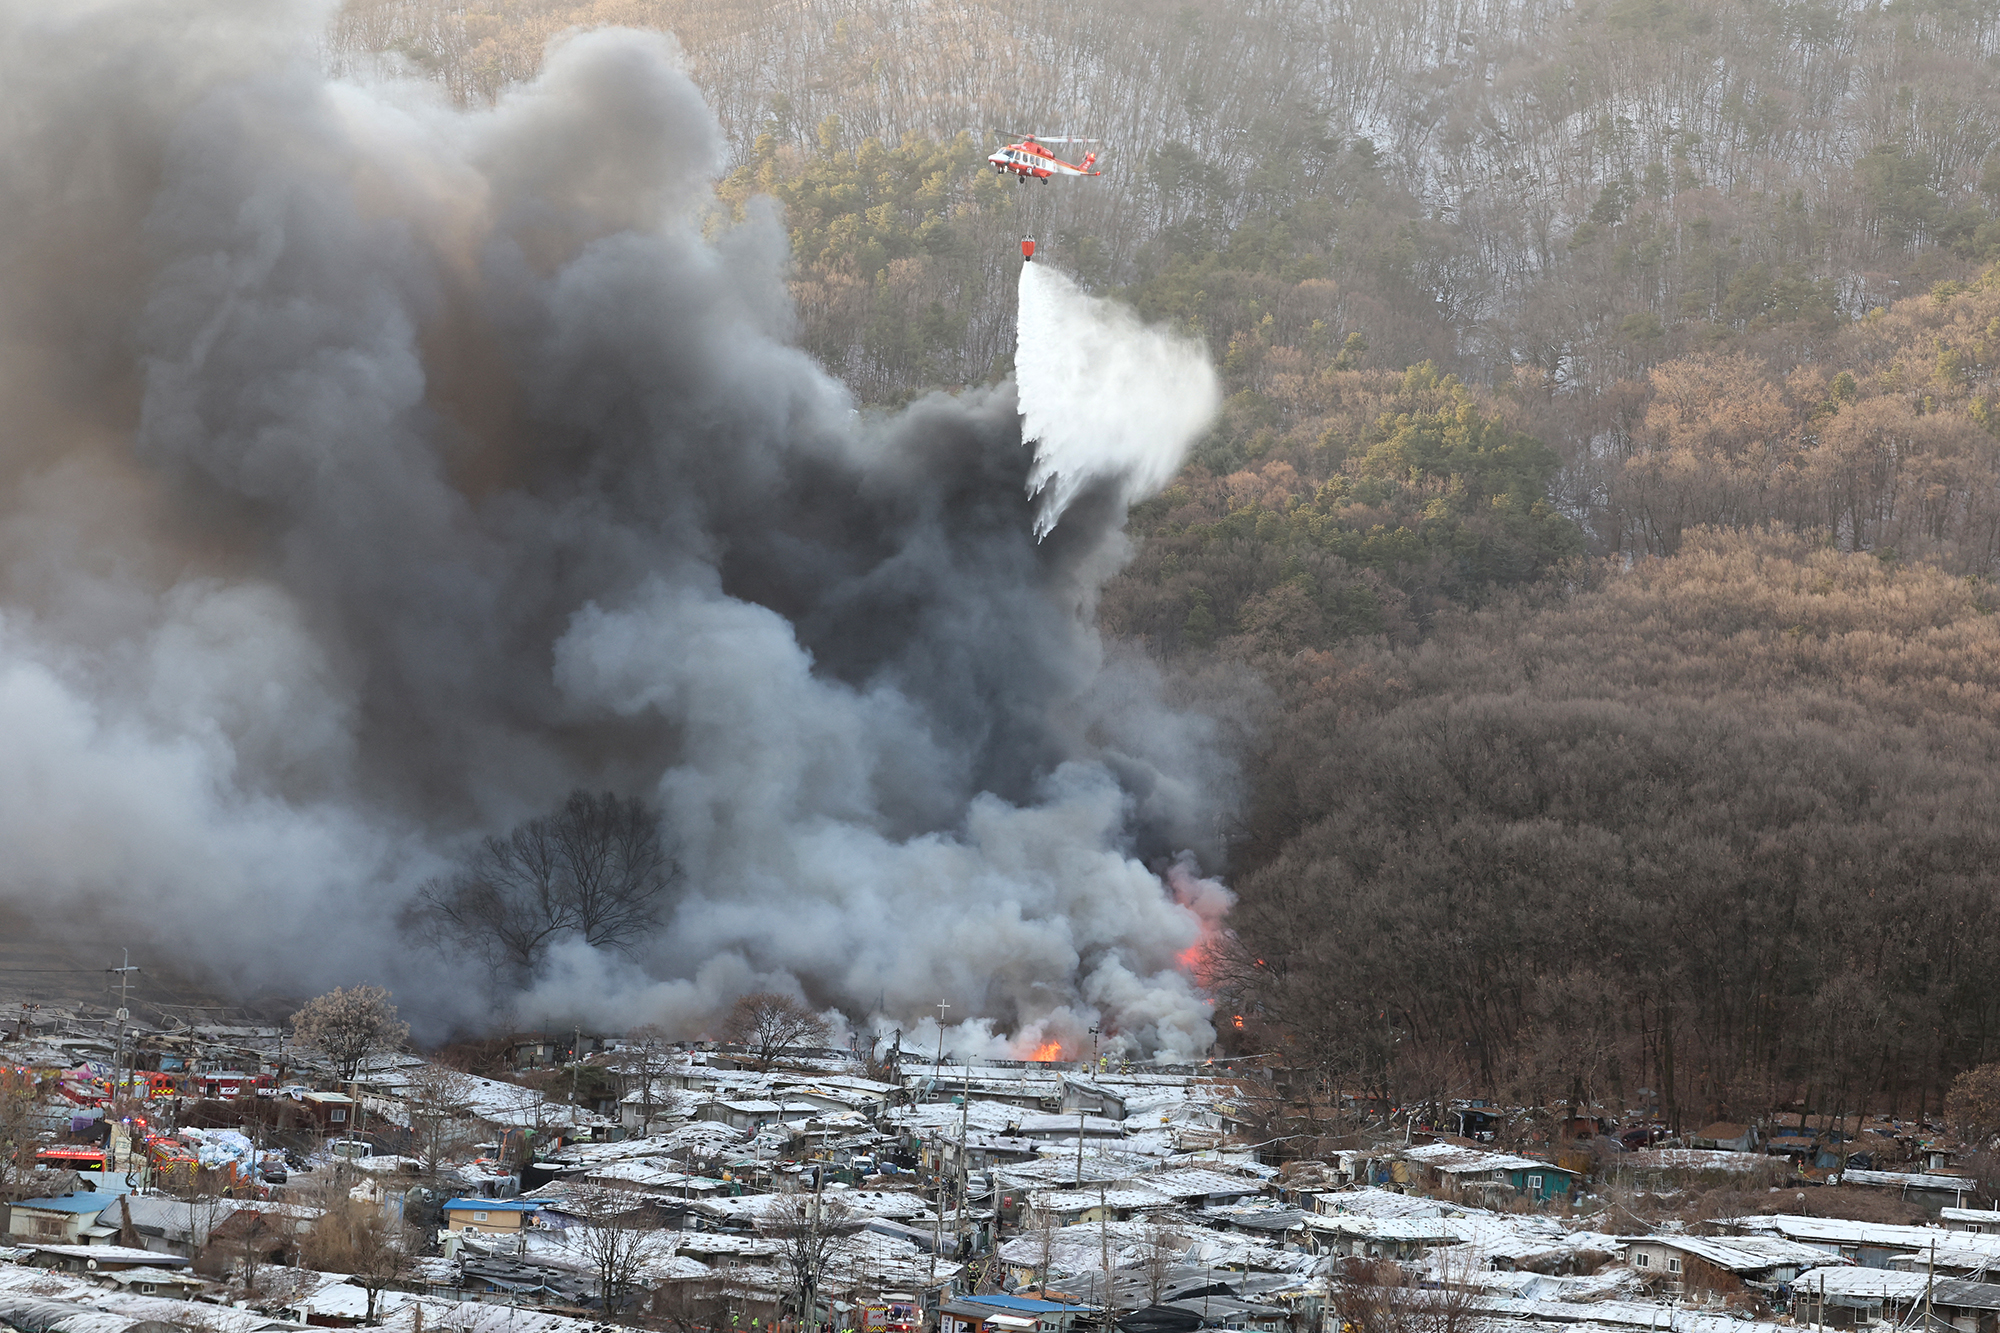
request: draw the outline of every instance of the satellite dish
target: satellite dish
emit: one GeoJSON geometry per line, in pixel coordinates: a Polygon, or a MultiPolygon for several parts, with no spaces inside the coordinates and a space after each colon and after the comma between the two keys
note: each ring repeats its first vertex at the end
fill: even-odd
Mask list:
{"type": "Polygon", "coordinates": [[[90,1270],[96,1270],[99,1266],[99,1261],[93,1258],[86,1260],[86,1267],[90,1270]]]}

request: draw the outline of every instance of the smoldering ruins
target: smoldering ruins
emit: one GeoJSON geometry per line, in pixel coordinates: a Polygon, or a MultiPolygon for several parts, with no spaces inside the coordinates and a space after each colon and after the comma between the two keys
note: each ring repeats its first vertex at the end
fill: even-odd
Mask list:
{"type": "MultiPolygon", "coordinates": [[[[1132,359],[1139,382],[1088,385],[1096,397],[1198,382],[1178,413],[1074,443],[1025,444],[1012,383],[929,397],[892,416],[867,415],[787,340],[786,235],[773,211],[724,219],[710,199],[722,140],[668,38],[614,30],[568,37],[536,80],[485,112],[454,112],[421,88],[329,81],[319,65],[320,8],[217,2],[5,6],[0,330],[0,885],[9,899],[115,915],[242,991],[385,981],[420,1023],[439,1030],[499,1014],[694,1027],[749,989],[791,990],[863,1029],[913,1022],[948,1001],[955,1049],[1070,1041],[1097,1023],[1134,1053],[1200,1051],[1211,1039],[1207,1002],[1175,960],[1212,929],[1229,896],[1208,879],[1232,780],[1211,719],[1167,706],[1144,663],[1109,658],[1092,624],[1095,590],[1124,558],[1123,507],[1170,472],[1214,402],[1198,351],[1132,359]],[[418,888],[578,790],[636,798],[658,813],[675,871],[655,922],[621,948],[558,937],[518,985],[406,928],[418,888]]],[[[1072,293],[1065,318],[1091,323],[1091,302],[1072,293]]]]}

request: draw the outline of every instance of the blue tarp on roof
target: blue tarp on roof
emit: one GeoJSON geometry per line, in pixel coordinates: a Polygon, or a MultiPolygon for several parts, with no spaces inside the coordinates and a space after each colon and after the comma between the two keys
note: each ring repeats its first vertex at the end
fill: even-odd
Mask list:
{"type": "Polygon", "coordinates": [[[111,1193],[89,1193],[62,1196],[27,1199],[16,1203],[13,1207],[78,1214],[95,1214],[115,1205],[119,1195],[111,1193]]]}
{"type": "Polygon", "coordinates": [[[953,1298],[955,1303],[985,1305],[1003,1309],[1031,1312],[1075,1310],[1079,1308],[1075,1303],[1068,1304],[997,1294],[982,1294],[953,1298]]]}
{"type": "Polygon", "coordinates": [[[536,1212],[547,1205],[549,1200],[454,1198],[445,1202],[442,1206],[445,1211],[536,1212]]]}

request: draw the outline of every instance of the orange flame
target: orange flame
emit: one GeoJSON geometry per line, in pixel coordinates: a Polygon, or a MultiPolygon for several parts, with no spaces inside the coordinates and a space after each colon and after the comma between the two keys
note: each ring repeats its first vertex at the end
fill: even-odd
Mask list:
{"type": "Polygon", "coordinates": [[[1164,877],[1175,903],[1187,913],[1196,929],[1196,937],[1189,946],[1175,954],[1175,964],[1204,993],[1212,992],[1218,968],[1218,948],[1225,942],[1223,919],[1235,896],[1215,880],[1201,878],[1191,861],[1181,861],[1167,870],[1164,877]]]}
{"type": "Polygon", "coordinates": [[[1064,1058],[1062,1044],[1058,1041],[1050,1040],[1036,1047],[1029,1058],[1033,1061],[1059,1061],[1064,1058]]]}
{"type": "Polygon", "coordinates": [[[1201,939],[1175,956],[1175,961],[1178,968],[1193,979],[1203,991],[1210,989],[1213,970],[1213,959],[1211,954],[1212,932],[1205,928],[1201,939]]]}

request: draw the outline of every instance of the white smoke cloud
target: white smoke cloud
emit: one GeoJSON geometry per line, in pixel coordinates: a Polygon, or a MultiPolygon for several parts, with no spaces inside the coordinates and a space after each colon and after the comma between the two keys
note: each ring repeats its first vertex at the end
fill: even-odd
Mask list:
{"type": "Polygon", "coordinates": [[[551,52],[544,75],[487,111],[456,113],[416,88],[329,82],[313,61],[322,10],[237,1],[106,0],[69,8],[0,0],[0,80],[10,89],[0,177],[0,336],[0,719],[0,895],[119,913],[169,958],[242,990],[385,981],[428,1031],[511,1018],[702,1030],[740,993],[785,989],[867,1031],[918,1023],[944,997],[962,1054],[1078,1040],[1099,1023],[1119,1050],[1192,1054],[1213,1036],[1181,957],[1212,929],[1217,899],[1170,888],[1151,867],[1210,837],[1229,776],[1209,720],[1166,707],[1143,665],[1107,658],[1083,609],[1124,554],[1123,504],[1163,482],[1212,407],[1192,352],[1057,287],[1036,321],[1095,374],[1086,395],[1024,346],[1022,391],[1032,423],[1069,401],[1031,468],[1011,387],[926,399],[887,423],[856,419],[844,391],[788,344],[783,229],[768,208],[711,242],[700,231],[721,137],[666,37],[613,30],[573,37],[551,52]],[[469,961],[424,950],[396,927],[414,889],[478,837],[553,808],[575,787],[627,791],[661,810],[685,875],[657,933],[618,951],[563,940],[514,995],[469,961]]]}
{"type": "Polygon", "coordinates": [[[1220,384],[1203,346],[1161,327],[1144,325],[1129,307],[1088,295],[1049,263],[1024,263],[1020,275],[1016,371],[1026,438],[1037,444],[1029,490],[1040,497],[1036,533],[1045,536],[1085,486],[1096,480],[1119,480],[1121,501],[1128,504],[1158,493],[1179,469],[1188,448],[1209,426],[1221,405],[1220,384]]]}

